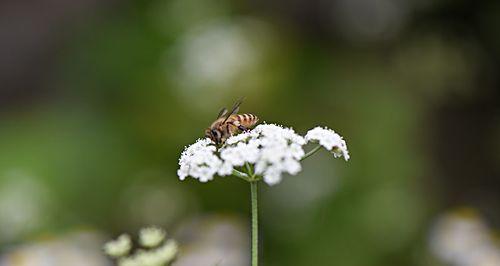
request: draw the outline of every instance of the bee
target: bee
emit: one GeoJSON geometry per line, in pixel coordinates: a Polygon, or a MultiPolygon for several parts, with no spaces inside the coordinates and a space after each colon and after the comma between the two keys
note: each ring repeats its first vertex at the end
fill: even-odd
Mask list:
{"type": "Polygon", "coordinates": [[[242,99],[236,102],[230,113],[225,107],[219,113],[216,120],[205,130],[205,136],[209,138],[214,141],[216,145],[220,145],[224,143],[226,139],[232,136],[240,131],[245,131],[254,126],[259,121],[258,117],[252,114],[237,114],[240,106],[242,102],[242,99]]]}

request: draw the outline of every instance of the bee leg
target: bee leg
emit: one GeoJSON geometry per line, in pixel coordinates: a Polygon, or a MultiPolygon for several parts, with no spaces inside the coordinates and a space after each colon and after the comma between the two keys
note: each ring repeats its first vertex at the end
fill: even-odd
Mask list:
{"type": "Polygon", "coordinates": [[[239,121],[235,121],[230,124],[228,124],[228,126],[230,125],[235,127],[242,131],[244,131],[248,130],[248,128],[240,124],[239,121]]]}

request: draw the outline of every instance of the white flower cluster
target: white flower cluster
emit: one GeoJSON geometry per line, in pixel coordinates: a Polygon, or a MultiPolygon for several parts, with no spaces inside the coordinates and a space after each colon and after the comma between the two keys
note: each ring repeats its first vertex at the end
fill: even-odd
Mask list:
{"type": "Polygon", "coordinates": [[[435,255],[450,265],[455,266],[487,266],[500,265],[500,248],[495,241],[492,230],[487,226],[473,210],[466,209],[459,212],[446,214],[439,219],[433,228],[430,240],[430,246],[435,255]]]}
{"type": "Polygon", "coordinates": [[[122,258],[118,261],[118,266],[164,266],[171,262],[176,256],[178,251],[178,247],[177,243],[173,240],[166,240],[165,244],[155,249],[149,250],[139,250],[134,254],[128,257],[122,258]]]}
{"type": "Polygon", "coordinates": [[[199,139],[193,144],[186,148],[181,155],[179,162],[180,168],[177,173],[180,179],[183,180],[188,176],[198,179],[202,182],[206,182],[211,180],[222,164],[221,160],[215,155],[216,148],[210,139],[199,139]]]}
{"type": "Polygon", "coordinates": [[[166,232],[162,229],[157,227],[148,227],[140,230],[139,235],[139,242],[142,246],[150,248],[153,247],[157,246],[164,240],[166,236],[166,232]]]}
{"type": "Polygon", "coordinates": [[[145,249],[139,249],[129,256],[132,246],[130,236],[126,234],[121,235],[118,239],[105,243],[104,250],[106,254],[116,259],[119,266],[163,266],[167,265],[174,260],[178,252],[178,245],[174,239],[165,240],[166,234],[164,230],[156,227],[142,228],[139,234],[139,243],[145,249]],[[163,245],[160,244],[164,241],[163,245]]]}
{"type": "Polygon", "coordinates": [[[303,137],[299,136],[291,128],[285,128],[272,124],[264,124],[256,127],[254,130],[237,135],[228,139],[226,144],[220,151],[220,156],[224,162],[224,169],[231,169],[235,167],[240,167],[247,163],[255,165],[255,174],[263,176],[265,182],[271,185],[281,182],[282,173],[286,173],[294,175],[301,171],[300,159],[305,155],[302,146],[306,143],[303,137]]]}
{"type": "Polygon", "coordinates": [[[343,156],[347,161],[349,157],[346,144],[342,138],[332,130],[318,127],[311,130],[307,133],[305,138],[295,133],[292,129],[273,124],[261,124],[252,130],[228,138],[223,147],[218,150],[213,142],[208,139],[201,139],[184,150],[179,161],[178,177],[183,181],[188,175],[203,182],[213,179],[214,174],[221,176],[231,175],[233,171],[248,164],[252,166],[256,174],[263,177],[264,181],[270,185],[278,184],[281,180],[283,173],[294,175],[302,170],[300,162],[305,154],[303,147],[308,142],[318,142],[328,150],[332,151],[335,157],[343,156]]]}
{"type": "Polygon", "coordinates": [[[310,142],[317,141],[322,146],[326,149],[332,152],[335,157],[336,158],[343,156],[346,161],[351,157],[349,156],[346,143],[341,136],[336,133],[332,130],[327,128],[317,127],[308,131],[305,137],[306,141],[310,142]]]}
{"type": "Polygon", "coordinates": [[[131,250],[132,244],[130,236],[126,234],[122,234],[115,240],[110,241],[105,244],[104,246],[104,250],[106,254],[110,256],[115,258],[127,255],[130,251],[131,250]]]}

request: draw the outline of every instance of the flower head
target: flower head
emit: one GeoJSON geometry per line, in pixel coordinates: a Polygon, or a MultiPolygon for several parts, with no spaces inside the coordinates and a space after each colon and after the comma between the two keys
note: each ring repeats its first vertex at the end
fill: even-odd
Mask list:
{"type": "Polygon", "coordinates": [[[267,184],[272,185],[279,183],[284,173],[294,175],[300,172],[302,168],[300,162],[304,157],[305,153],[303,147],[308,141],[318,141],[322,146],[331,151],[335,157],[343,156],[347,161],[349,157],[346,144],[342,138],[332,130],[318,127],[309,131],[305,138],[297,134],[293,129],[274,124],[260,124],[252,130],[229,137],[219,151],[210,139],[200,139],[195,143],[184,150],[179,161],[180,168],[177,173],[182,181],[189,175],[203,182],[213,179],[214,175],[224,176],[231,175],[235,169],[239,169],[248,165],[253,166],[254,174],[262,178],[267,184]]]}
{"type": "Polygon", "coordinates": [[[106,254],[116,259],[119,266],[166,266],[174,260],[178,252],[178,245],[176,241],[172,239],[165,240],[166,232],[160,228],[154,227],[142,228],[139,233],[139,241],[140,247],[131,252],[132,247],[131,238],[126,234],[121,235],[117,240],[111,241],[105,244],[104,249],[106,254]]]}
{"type": "Polygon", "coordinates": [[[165,238],[166,234],[166,232],[160,228],[156,227],[148,227],[146,228],[142,228],[139,232],[139,241],[142,246],[147,247],[149,248],[158,246],[165,238]]]}
{"type": "Polygon", "coordinates": [[[257,175],[262,175],[265,182],[271,185],[281,182],[282,173],[297,174],[302,169],[299,161],[304,154],[302,147],[306,142],[301,136],[296,134],[292,129],[272,124],[263,124],[256,127],[254,130],[231,137],[227,140],[226,144],[220,151],[221,158],[223,159],[225,165],[229,165],[234,168],[242,166],[246,163],[253,164],[257,175]]]}
{"type": "Polygon", "coordinates": [[[139,250],[133,255],[119,260],[118,263],[119,266],[162,266],[166,265],[176,258],[178,251],[178,245],[176,241],[172,240],[167,240],[163,245],[155,249],[149,250],[139,250]]]}
{"type": "Polygon", "coordinates": [[[121,234],[116,240],[108,241],[104,246],[104,250],[106,254],[112,257],[119,257],[127,255],[130,251],[132,246],[131,240],[129,235],[125,234],[121,234]]]}
{"type": "Polygon", "coordinates": [[[180,179],[183,180],[188,176],[198,179],[202,182],[206,182],[211,180],[222,164],[221,160],[215,155],[216,148],[214,144],[210,139],[206,138],[207,139],[199,139],[193,144],[185,148],[181,155],[179,162],[180,167],[177,173],[180,179]]]}
{"type": "Polygon", "coordinates": [[[316,128],[309,130],[306,135],[305,138],[307,142],[315,141],[317,142],[326,149],[332,152],[336,159],[337,158],[342,156],[346,161],[350,158],[345,140],[339,135],[332,130],[327,128],[317,127],[316,128]]]}
{"type": "Polygon", "coordinates": [[[450,265],[462,265],[466,266],[485,265],[500,265],[500,248],[495,238],[493,230],[489,227],[478,213],[473,209],[465,208],[461,208],[441,215],[433,225],[430,236],[430,247],[434,254],[439,258],[450,265]]]}

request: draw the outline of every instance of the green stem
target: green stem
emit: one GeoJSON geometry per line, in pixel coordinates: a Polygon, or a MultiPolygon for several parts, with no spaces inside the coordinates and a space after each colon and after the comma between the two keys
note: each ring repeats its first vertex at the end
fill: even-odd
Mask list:
{"type": "Polygon", "coordinates": [[[249,182],[251,181],[250,178],[251,177],[247,174],[239,171],[235,169],[233,169],[232,173],[233,175],[242,179],[249,182]]]}
{"type": "Polygon", "coordinates": [[[247,162],[246,161],[245,165],[247,169],[247,172],[251,179],[254,179],[255,178],[251,165],[247,162]]]}
{"type": "Polygon", "coordinates": [[[258,193],[258,183],[259,182],[255,181],[254,182],[250,182],[251,190],[251,222],[252,220],[251,227],[252,232],[251,237],[252,241],[251,252],[251,265],[254,266],[258,266],[258,197],[257,199],[258,193]]]}
{"type": "Polygon", "coordinates": [[[316,152],[321,148],[321,145],[317,144],[319,145],[317,146],[303,156],[300,161],[302,161],[312,155],[316,152]]]}

